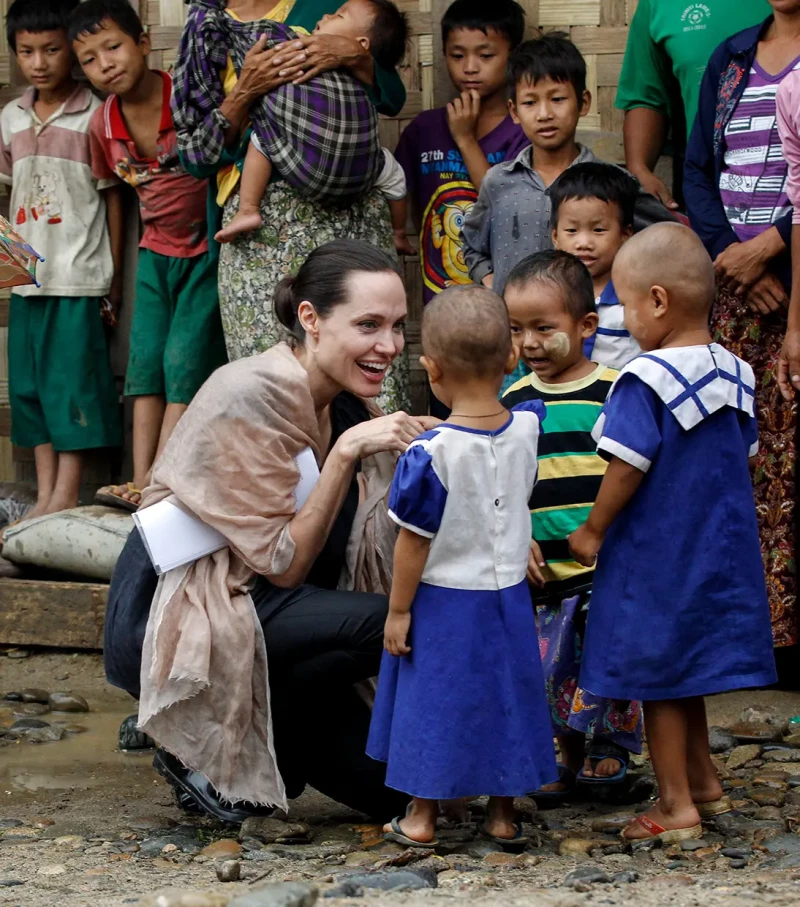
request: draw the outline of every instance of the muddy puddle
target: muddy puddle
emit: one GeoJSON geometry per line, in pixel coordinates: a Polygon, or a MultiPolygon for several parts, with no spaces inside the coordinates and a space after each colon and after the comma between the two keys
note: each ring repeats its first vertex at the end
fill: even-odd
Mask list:
{"type": "Polygon", "coordinates": [[[79,724],[88,729],[84,733],[68,736],[59,741],[40,744],[21,742],[0,749],[0,790],[4,795],[34,794],[38,791],[71,791],[88,790],[102,786],[112,780],[129,781],[139,780],[142,774],[152,777],[152,751],[137,753],[121,753],[118,748],[118,732],[121,721],[131,713],[133,703],[111,703],[107,707],[76,715],[53,712],[43,716],[51,725],[61,721],[67,724],[79,724]]]}

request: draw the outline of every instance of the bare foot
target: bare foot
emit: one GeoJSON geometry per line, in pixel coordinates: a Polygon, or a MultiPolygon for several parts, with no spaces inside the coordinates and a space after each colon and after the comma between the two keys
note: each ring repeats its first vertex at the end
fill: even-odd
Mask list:
{"type": "MultiPolygon", "coordinates": [[[[696,808],[692,805],[676,811],[666,811],[659,800],[645,815],[652,821],[666,830],[688,829],[700,824],[701,820],[696,808]]],[[[624,829],[622,835],[625,840],[634,841],[648,839],[652,837],[651,833],[638,822],[635,820],[624,829]]]]}
{"type": "MultiPolygon", "coordinates": [[[[423,816],[417,815],[412,812],[402,819],[398,823],[403,835],[411,839],[420,843],[424,843],[433,842],[435,838],[435,824],[423,816]]],[[[392,833],[394,830],[391,823],[387,823],[383,828],[384,833],[392,833]]]]}
{"type": "Polygon", "coordinates": [[[487,819],[483,826],[484,831],[493,837],[510,840],[514,839],[519,834],[519,828],[513,820],[496,817],[487,819]]]}
{"type": "Polygon", "coordinates": [[[539,790],[544,793],[570,793],[573,786],[564,781],[557,781],[542,786],[539,790]]]}
{"type": "Polygon", "coordinates": [[[248,212],[240,210],[229,224],[217,232],[215,236],[215,240],[220,243],[227,243],[232,241],[237,237],[243,234],[255,231],[263,224],[262,217],[258,211],[248,212]]]}
{"type": "Polygon", "coordinates": [[[718,779],[714,779],[716,780],[698,788],[690,787],[693,801],[698,804],[703,804],[717,801],[723,797],[723,789],[718,779]]]}
{"type": "Polygon", "coordinates": [[[617,774],[621,769],[623,764],[622,760],[612,756],[605,758],[595,764],[591,760],[587,755],[583,767],[583,775],[586,777],[611,777],[617,774]]]}

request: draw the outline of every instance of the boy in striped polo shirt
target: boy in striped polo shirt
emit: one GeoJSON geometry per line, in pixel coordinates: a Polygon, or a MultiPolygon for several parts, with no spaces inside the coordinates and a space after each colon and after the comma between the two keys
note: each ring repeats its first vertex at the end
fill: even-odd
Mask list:
{"type": "Polygon", "coordinates": [[[95,179],[90,168],[89,123],[101,102],[71,77],[74,59],[67,32],[67,20],[78,0],[17,0],[10,7],[6,21],[8,43],[29,86],[21,97],[8,103],[0,116],[0,181],[11,184],[10,219],[21,236],[45,259],[36,270],[40,285],[17,287],[11,296],[9,318],[9,390],[14,444],[34,449],[38,501],[26,519],[77,506],[85,451],[121,444],[120,405],[110,364],[100,304],[117,303],[120,295],[118,260],[121,255],[121,205],[115,180],[95,179]]]}
{"type": "Polygon", "coordinates": [[[598,455],[591,432],[618,372],[588,359],[583,346],[597,331],[598,318],[592,279],[586,267],[574,256],[562,251],[547,251],[526,258],[511,271],[505,290],[513,340],[523,362],[532,371],[506,391],[502,401],[509,409],[526,400],[542,400],[547,410],[539,445],[539,482],[530,501],[533,537],[540,547],[540,590],[534,595],[541,653],[553,725],[562,757],[559,781],[536,792],[537,799],[562,799],[578,781],[599,784],[617,784],[625,778],[630,752],[641,752],[641,703],[603,700],[577,687],[583,636],[594,568],[579,565],[570,555],[566,537],[585,521],[599,490],[607,463],[598,455]]]}

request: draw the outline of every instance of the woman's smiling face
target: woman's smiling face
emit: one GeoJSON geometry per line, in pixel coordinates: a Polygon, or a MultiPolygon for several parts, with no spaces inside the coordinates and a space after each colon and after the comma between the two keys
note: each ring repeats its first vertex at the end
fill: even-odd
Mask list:
{"type": "Polygon", "coordinates": [[[373,397],[379,394],[386,371],[396,357],[402,352],[405,343],[404,332],[407,310],[406,292],[399,275],[392,271],[376,272],[353,272],[347,278],[347,301],[334,307],[324,319],[317,316],[312,330],[306,325],[306,346],[320,371],[342,388],[362,397],[373,397]]]}

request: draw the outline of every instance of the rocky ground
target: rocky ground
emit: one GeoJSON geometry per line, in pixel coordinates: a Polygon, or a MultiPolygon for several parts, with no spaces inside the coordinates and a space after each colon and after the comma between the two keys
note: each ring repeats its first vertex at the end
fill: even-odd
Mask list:
{"type": "Polygon", "coordinates": [[[648,758],[637,759],[629,790],[615,802],[579,799],[561,808],[537,812],[531,800],[518,801],[531,842],[522,853],[509,853],[476,838],[472,827],[442,828],[437,851],[409,851],[383,843],[377,827],[310,790],[294,803],[289,818],[252,821],[237,829],[186,816],[174,806],[170,790],[150,766],[152,753],[120,753],[117,741],[118,724],[132,711],[132,700],[104,684],[99,656],[11,652],[0,653],[0,693],[16,694],[0,703],[0,904],[30,907],[108,907],[125,904],[161,907],[310,907],[314,899],[418,907],[435,900],[478,902],[482,906],[526,904],[566,907],[595,905],[741,907],[752,904],[793,905],[800,903],[800,730],[788,721],[800,712],[800,694],[767,691],[724,696],[711,700],[712,744],[726,790],[735,801],[736,811],[707,824],[704,840],[679,847],[631,848],[620,841],[617,830],[625,817],[645,808],[654,790],[648,758]]]}

